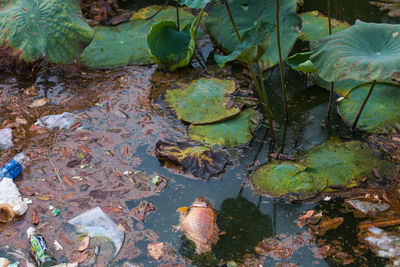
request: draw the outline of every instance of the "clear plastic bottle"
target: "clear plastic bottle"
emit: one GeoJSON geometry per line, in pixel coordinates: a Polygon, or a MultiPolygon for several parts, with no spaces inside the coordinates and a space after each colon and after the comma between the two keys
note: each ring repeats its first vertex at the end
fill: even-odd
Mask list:
{"type": "Polygon", "coordinates": [[[21,152],[13,157],[9,162],[0,169],[0,181],[4,178],[10,178],[14,180],[22,171],[24,166],[26,163],[28,158],[21,152]]]}

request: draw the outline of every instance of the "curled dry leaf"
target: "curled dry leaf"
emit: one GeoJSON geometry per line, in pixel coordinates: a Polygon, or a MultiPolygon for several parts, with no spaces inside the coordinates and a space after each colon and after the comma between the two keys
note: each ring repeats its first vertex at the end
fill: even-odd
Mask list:
{"type": "Polygon", "coordinates": [[[40,220],[37,213],[36,209],[33,209],[32,212],[32,223],[33,225],[37,225],[40,221],[40,220]]]}
{"type": "Polygon", "coordinates": [[[166,252],[166,247],[164,243],[165,242],[154,242],[147,245],[147,249],[150,256],[157,260],[161,259],[165,254],[166,252]]]}

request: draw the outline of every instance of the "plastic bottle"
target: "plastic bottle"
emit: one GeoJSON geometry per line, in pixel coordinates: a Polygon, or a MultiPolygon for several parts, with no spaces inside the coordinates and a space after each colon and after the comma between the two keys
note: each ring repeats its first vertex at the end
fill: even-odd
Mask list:
{"type": "Polygon", "coordinates": [[[53,254],[49,249],[45,240],[44,237],[36,232],[35,228],[31,227],[27,229],[27,233],[30,245],[30,249],[32,256],[36,261],[38,267],[46,267],[53,266],[57,265],[57,261],[53,254]]]}
{"type": "Polygon", "coordinates": [[[12,220],[15,215],[22,215],[26,212],[27,208],[27,199],[22,199],[17,187],[14,183],[13,180],[22,172],[23,166],[27,161],[27,157],[22,153],[20,153],[15,156],[4,166],[0,170],[0,222],[8,222],[12,220]]]}
{"type": "Polygon", "coordinates": [[[27,157],[21,152],[13,157],[9,162],[0,169],[0,181],[4,178],[10,178],[14,180],[22,171],[24,163],[27,161],[27,157]]]}

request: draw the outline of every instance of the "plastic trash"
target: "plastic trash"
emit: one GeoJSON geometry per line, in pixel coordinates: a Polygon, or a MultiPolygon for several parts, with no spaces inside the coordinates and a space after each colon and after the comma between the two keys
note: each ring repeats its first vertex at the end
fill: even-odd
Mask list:
{"type": "Polygon", "coordinates": [[[368,232],[365,238],[365,240],[368,244],[370,248],[377,256],[390,259],[392,266],[400,266],[400,235],[397,233],[390,233],[376,227],[369,227],[368,232]]]}
{"type": "Polygon", "coordinates": [[[27,205],[28,199],[23,199],[20,194],[17,187],[13,181],[22,171],[23,167],[27,161],[26,156],[22,153],[20,153],[15,156],[4,166],[0,170],[0,222],[8,222],[12,220],[15,215],[23,215],[26,211],[28,207],[27,205]]]}
{"type": "Polygon", "coordinates": [[[10,261],[6,258],[0,258],[0,267],[7,267],[10,263],[10,261]]]}
{"type": "Polygon", "coordinates": [[[114,254],[114,258],[117,255],[122,246],[124,239],[124,233],[111,219],[108,215],[104,213],[100,207],[96,207],[83,213],[80,215],[68,221],[68,223],[76,227],[76,230],[80,233],[85,233],[92,237],[105,237],[113,242],[116,250],[114,254]]]}
{"type": "Polygon", "coordinates": [[[40,118],[36,123],[36,125],[43,127],[45,127],[51,130],[57,127],[61,129],[69,129],[76,121],[76,115],[73,114],[68,112],[64,112],[64,113],[56,115],[50,115],[40,118]]]}
{"type": "Polygon", "coordinates": [[[11,148],[13,146],[12,137],[12,129],[10,128],[5,128],[0,130],[0,149],[4,149],[3,150],[11,148]]]}

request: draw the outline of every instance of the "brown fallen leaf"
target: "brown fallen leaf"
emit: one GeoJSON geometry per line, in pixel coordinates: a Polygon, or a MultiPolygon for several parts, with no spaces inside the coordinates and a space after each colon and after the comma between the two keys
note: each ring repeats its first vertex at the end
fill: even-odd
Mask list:
{"type": "Polygon", "coordinates": [[[51,101],[47,98],[42,98],[37,100],[36,100],[32,102],[32,103],[28,106],[32,108],[35,107],[40,107],[45,105],[51,101]]]}
{"type": "Polygon", "coordinates": [[[77,122],[71,126],[70,129],[71,131],[72,129],[72,131],[77,129],[78,128],[83,125],[82,122],[77,122]]]}
{"type": "Polygon", "coordinates": [[[92,151],[86,146],[80,146],[79,148],[83,153],[88,154],[92,151]]]}
{"type": "Polygon", "coordinates": [[[82,251],[86,250],[89,244],[90,240],[89,236],[85,236],[82,240],[78,248],[78,251],[82,252],[82,251]]]}
{"type": "Polygon", "coordinates": [[[69,199],[75,196],[75,194],[74,193],[71,193],[61,196],[61,199],[69,199]]]}
{"type": "Polygon", "coordinates": [[[35,208],[34,210],[33,208],[32,213],[32,223],[33,225],[37,225],[40,221],[39,217],[35,208]]]}
{"type": "Polygon", "coordinates": [[[101,207],[106,211],[116,213],[120,212],[123,210],[120,208],[114,207],[104,206],[106,207],[101,207]]]}
{"type": "Polygon", "coordinates": [[[154,242],[147,245],[147,249],[150,256],[157,260],[161,259],[165,254],[166,252],[166,248],[164,242],[154,242]]]}
{"type": "Polygon", "coordinates": [[[155,208],[151,202],[146,201],[142,201],[137,207],[133,209],[130,213],[136,220],[140,221],[144,221],[146,216],[149,212],[155,211],[155,208]]]}
{"type": "Polygon", "coordinates": [[[72,261],[74,262],[78,262],[80,264],[84,262],[88,257],[89,256],[89,252],[90,251],[86,250],[82,252],[74,253],[72,256],[72,261]]]}
{"type": "Polygon", "coordinates": [[[324,235],[328,230],[332,230],[337,228],[344,222],[344,218],[342,217],[337,217],[335,218],[323,220],[320,224],[316,226],[316,232],[320,235],[324,235]]]}
{"type": "Polygon", "coordinates": [[[314,210],[309,210],[307,211],[300,216],[297,222],[297,226],[300,228],[304,226],[306,224],[306,220],[310,218],[314,213],[314,210]]]}
{"type": "Polygon", "coordinates": [[[67,176],[63,175],[62,178],[64,182],[70,186],[73,186],[74,184],[74,182],[70,180],[67,176]]]}

